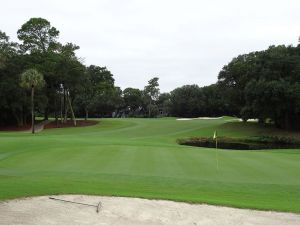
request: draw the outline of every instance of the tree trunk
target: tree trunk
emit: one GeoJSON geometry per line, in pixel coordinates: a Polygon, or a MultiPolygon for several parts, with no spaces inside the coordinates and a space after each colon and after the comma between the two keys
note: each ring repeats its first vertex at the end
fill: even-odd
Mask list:
{"type": "Polygon", "coordinates": [[[85,108],[85,120],[89,119],[88,118],[88,110],[86,106],[85,108]]]}
{"type": "Polygon", "coordinates": [[[64,100],[63,98],[64,102],[64,123],[67,123],[67,111],[66,96],[66,90],[64,87],[64,100]]]}
{"type": "Polygon", "coordinates": [[[12,113],[15,119],[16,119],[17,125],[19,127],[21,127],[23,125],[22,122],[22,114],[17,112],[14,110],[12,110],[12,113]]]}
{"type": "Polygon", "coordinates": [[[57,99],[55,95],[54,100],[54,110],[55,118],[56,126],[58,126],[58,121],[57,106],[57,99]]]}
{"type": "Polygon", "coordinates": [[[32,134],[36,133],[35,132],[35,126],[34,128],[35,124],[35,120],[34,107],[34,86],[32,86],[31,89],[31,106],[32,122],[32,134]]]}
{"type": "Polygon", "coordinates": [[[77,125],[76,122],[75,114],[74,113],[71,103],[69,96],[69,94],[67,90],[66,97],[68,101],[69,105],[69,107],[71,112],[72,118],[74,125],[75,127],[77,125]]]}
{"type": "Polygon", "coordinates": [[[291,128],[291,122],[289,116],[289,115],[290,114],[286,113],[284,119],[284,129],[290,130],[291,128]]]}
{"type": "Polygon", "coordinates": [[[45,109],[44,116],[44,120],[48,120],[49,119],[48,116],[48,105],[45,109]]]}
{"type": "Polygon", "coordinates": [[[149,104],[148,111],[148,116],[150,119],[151,113],[151,99],[149,104]]]}
{"type": "Polygon", "coordinates": [[[61,102],[60,107],[60,119],[62,125],[63,122],[63,98],[61,94],[60,95],[60,104],[61,102]]]}
{"type": "Polygon", "coordinates": [[[20,126],[24,126],[24,116],[23,113],[24,115],[23,108],[23,107],[21,107],[20,118],[20,126]]]}
{"type": "Polygon", "coordinates": [[[25,113],[24,112],[24,108],[22,105],[22,113],[23,111],[22,115],[23,119],[23,123],[26,127],[27,125],[28,120],[27,122],[28,115],[25,113]]]}
{"type": "Polygon", "coordinates": [[[263,118],[258,118],[258,123],[262,125],[266,124],[265,123],[265,119],[263,118]]]}

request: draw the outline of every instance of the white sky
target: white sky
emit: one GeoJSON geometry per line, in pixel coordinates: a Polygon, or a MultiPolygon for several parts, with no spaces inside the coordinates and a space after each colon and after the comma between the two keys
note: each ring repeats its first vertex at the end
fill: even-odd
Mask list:
{"type": "Polygon", "coordinates": [[[300,34],[300,0],[253,0],[249,1],[241,0],[121,0],[75,0],[71,1],[55,0],[44,1],[40,0],[0,0],[0,29],[16,41],[16,32],[30,17],[42,17],[50,21],[60,32],[60,42],[72,42],[80,46],[78,56],[84,59],[86,65],[95,64],[101,66],[106,66],[112,71],[117,85],[123,89],[127,87],[143,88],[152,77],[158,75],[161,91],[170,91],[185,84],[197,84],[201,86],[208,85],[216,82],[218,73],[234,56],[256,50],[263,50],[270,45],[287,44],[296,45],[300,34]]]}

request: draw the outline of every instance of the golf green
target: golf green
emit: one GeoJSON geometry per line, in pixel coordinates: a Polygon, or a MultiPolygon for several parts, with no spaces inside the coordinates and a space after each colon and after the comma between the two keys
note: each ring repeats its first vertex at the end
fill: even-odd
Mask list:
{"type": "Polygon", "coordinates": [[[286,150],[265,150],[253,151],[219,150],[178,145],[175,139],[196,136],[212,136],[215,129],[221,136],[239,137],[266,134],[276,132],[272,129],[259,128],[255,123],[244,124],[240,122],[234,122],[232,118],[225,117],[221,119],[207,120],[203,119],[180,121],[173,118],[151,119],[103,119],[95,126],[72,128],[48,129],[34,135],[22,132],[0,132],[0,199],[7,199],[19,197],[68,193],[119,196],[129,196],[223,205],[245,208],[268,209],[272,210],[300,212],[300,149],[286,150]],[[218,157],[219,168],[215,165],[218,157]]]}

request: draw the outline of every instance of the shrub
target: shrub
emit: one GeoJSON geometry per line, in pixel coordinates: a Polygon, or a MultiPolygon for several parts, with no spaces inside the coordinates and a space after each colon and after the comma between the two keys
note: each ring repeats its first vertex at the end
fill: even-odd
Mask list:
{"type": "MultiPolygon", "coordinates": [[[[266,136],[261,136],[259,137],[252,137],[245,139],[234,138],[224,137],[218,137],[218,148],[223,149],[249,150],[270,149],[287,149],[300,148],[300,140],[294,139],[288,137],[266,136]]],[[[216,144],[215,140],[211,137],[191,137],[193,138],[181,139],[177,139],[177,143],[181,145],[197,146],[200,147],[215,148],[216,144]]]]}

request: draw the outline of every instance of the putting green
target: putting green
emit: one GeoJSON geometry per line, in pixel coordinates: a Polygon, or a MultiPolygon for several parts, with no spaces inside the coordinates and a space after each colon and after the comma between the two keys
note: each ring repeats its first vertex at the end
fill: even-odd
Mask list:
{"type": "Polygon", "coordinates": [[[196,136],[211,136],[216,128],[221,136],[241,137],[260,134],[264,132],[275,132],[271,130],[266,130],[259,128],[254,124],[245,125],[237,122],[229,122],[232,118],[225,117],[221,119],[209,120],[196,120],[178,121],[174,118],[154,119],[104,119],[94,126],[77,128],[49,129],[35,135],[19,132],[0,132],[0,199],[5,199],[29,196],[70,193],[129,196],[215,204],[246,208],[267,209],[300,212],[300,150],[284,150],[248,151],[218,150],[219,170],[216,166],[216,151],[212,149],[176,145],[176,138],[196,136]]]}

